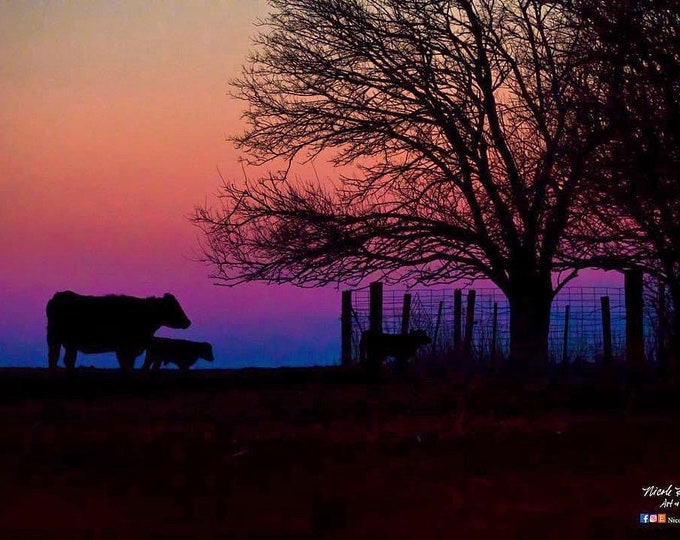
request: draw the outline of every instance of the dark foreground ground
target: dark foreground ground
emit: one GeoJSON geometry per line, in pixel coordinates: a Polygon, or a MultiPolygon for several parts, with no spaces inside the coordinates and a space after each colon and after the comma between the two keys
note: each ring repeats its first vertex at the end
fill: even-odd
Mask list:
{"type": "MultiPolygon", "coordinates": [[[[637,524],[641,512],[655,512],[664,498],[642,497],[642,487],[680,485],[680,414],[675,391],[656,389],[643,391],[634,403],[615,387],[534,384],[528,387],[487,379],[474,380],[465,388],[456,379],[394,381],[366,387],[354,373],[333,369],[193,372],[187,380],[174,371],[122,379],[118,372],[81,370],[75,377],[51,376],[44,370],[0,370],[0,539],[52,538],[89,539],[110,538],[612,538],[680,536],[680,528],[637,524]]],[[[680,508],[670,508],[666,516],[680,518],[680,508]]],[[[666,498],[680,502],[680,494],[666,498]]]]}

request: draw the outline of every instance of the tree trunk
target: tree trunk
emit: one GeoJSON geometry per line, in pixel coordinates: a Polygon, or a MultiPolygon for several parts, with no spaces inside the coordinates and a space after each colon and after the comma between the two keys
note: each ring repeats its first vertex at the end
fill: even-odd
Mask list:
{"type": "Polygon", "coordinates": [[[669,289],[673,305],[672,324],[672,335],[670,341],[671,346],[667,357],[669,377],[673,382],[679,382],[680,376],[679,370],[680,366],[680,303],[680,283],[677,282],[670,284],[669,289]]]}
{"type": "Polygon", "coordinates": [[[510,362],[511,370],[521,375],[534,375],[541,376],[545,374],[548,362],[548,337],[550,314],[553,293],[550,282],[541,284],[539,280],[533,281],[514,287],[508,295],[510,311],[510,362]]]}

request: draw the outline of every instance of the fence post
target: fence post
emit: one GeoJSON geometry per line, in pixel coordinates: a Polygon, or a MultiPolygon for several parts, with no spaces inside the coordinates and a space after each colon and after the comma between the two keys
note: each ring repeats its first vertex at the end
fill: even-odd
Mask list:
{"type": "Polygon", "coordinates": [[[344,366],[352,364],[352,292],[348,290],[342,292],[341,317],[341,364],[344,366]]]}
{"type": "Polygon", "coordinates": [[[476,291],[472,289],[468,292],[467,299],[466,313],[465,334],[465,341],[464,345],[466,358],[471,361],[472,343],[474,319],[474,314],[476,291]]]}
{"type": "Polygon", "coordinates": [[[668,330],[665,300],[665,285],[659,280],[658,285],[657,312],[657,349],[656,353],[657,357],[657,365],[660,371],[668,376],[668,357],[667,342],[668,330]]]}
{"type": "Polygon", "coordinates": [[[405,293],[403,298],[402,317],[401,334],[404,335],[409,334],[410,322],[411,294],[405,293]]]}
{"type": "MultiPolygon", "coordinates": [[[[383,328],[383,286],[381,282],[374,282],[370,284],[369,295],[369,331],[371,335],[382,334],[383,328]]],[[[371,353],[371,347],[367,347],[365,365],[364,367],[368,381],[373,382],[377,381],[380,377],[381,367],[380,358],[371,353]]]]}
{"type": "Polygon", "coordinates": [[[570,309],[570,305],[566,305],[565,308],[564,333],[563,338],[562,363],[564,364],[568,362],[568,343],[569,325],[570,309]]]}
{"type": "Polygon", "coordinates": [[[454,354],[457,359],[460,355],[461,343],[461,334],[462,312],[462,292],[459,288],[454,291],[454,319],[453,340],[454,354]]]}
{"type": "Polygon", "coordinates": [[[498,310],[498,303],[494,302],[493,308],[492,327],[492,333],[490,355],[490,370],[493,374],[496,369],[496,348],[497,332],[498,310]]]}
{"type": "Polygon", "coordinates": [[[604,351],[603,359],[606,366],[612,362],[612,346],[611,325],[610,296],[601,296],[602,322],[603,341],[604,351]]]}
{"type": "Polygon", "coordinates": [[[441,320],[443,305],[443,301],[439,301],[438,311],[432,343],[432,354],[434,355],[436,348],[439,331],[441,320]]]}
{"type": "Polygon", "coordinates": [[[631,269],[624,272],[625,305],[626,307],[626,361],[629,368],[636,372],[641,370],[644,361],[643,336],[643,272],[639,269],[631,269]]]}
{"type": "Polygon", "coordinates": [[[380,282],[374,282],[370,284],[370,296],[369,319],[369,330],[374,333],[382,333],[383,329],[383,284],[380,282]]]}

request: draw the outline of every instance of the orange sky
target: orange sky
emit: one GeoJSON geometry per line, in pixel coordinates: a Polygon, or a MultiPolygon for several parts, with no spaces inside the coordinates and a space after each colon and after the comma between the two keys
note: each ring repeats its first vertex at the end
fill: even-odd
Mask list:
{"type": "Polygon", "coordinates": [[[252,21],[264,13],[264,2],[250,1],[147,3],[76,2],[67,4],[14,2],[0,4],[0,124],[0,170],[2,174],[2,228],[12,249],[23,251],[23,238],[45,237],[57,234],[68,244],[79,243],[92,235],[121,248],[147,244],[140,232],[151,235],[160,223],[166,231],[160,237],[169,238],[168,232],[187,232],[183,216],[216,187],[216,165],[232,169],[236,154],[223,138],[239,122],[240,104],[226,97],[227,79],[238,74],[253,31],[252,21]],[[78,226],[87,222],[87,231],[78,226]]]}

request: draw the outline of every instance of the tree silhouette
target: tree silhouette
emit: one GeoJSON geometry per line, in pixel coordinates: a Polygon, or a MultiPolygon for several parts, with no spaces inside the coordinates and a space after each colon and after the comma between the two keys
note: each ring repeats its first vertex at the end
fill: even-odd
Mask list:
{"type": "Polygon", "coordinates": [[[680,98],[680,13],[677,2],[655,0],[598,2],[594,0],[578,0],[572,4],[582,21],[581,31],[589,33],[588,46],[583,55],[591,64],[590,73],[597,81],[579,89],[581,103],[599,106],[600,117],[610,125],[611,139],[592,155],[587,169],[590,174],[588,189],[581,192],[588,198],[584,205],[590,215],[589,227],[582,227],[584,243],[594,262],[604,266],[636,265],[668,284],[674,308],[675,351],[680,351],[680,98]]]}
{"type": "Polygon", "coordinates": [[[549,312],[553,296],[575,273],[564,270],[564,236],[578,216],[571,214],[587,158],[604,136],[593,121],[572,103],[574,81],[584,77],[581,60],[572,53],[582,36],[575,25],[566,24],[571,10],[538,0],[271,0],[272,13],[265,21],[241,78],[234,82],[235,95],[246,102],[247,131],[232,140],[257,164],[309,159],[331,152],[333,165],[354,165],[357,174],[338,178],[338,186],[290,180],[286,170],[258,180],[223,184],[217,208],[198,208],[194,220],[205,232],[204,259],[215,267],[214,277],[227,285],[254,280],[312,285],[357,281],[377,273],[384,279],[426,283],[450,282],[463,278],[489,278],[506,294],[510,305],[511,356],[517,367],[542,368],[547,360],[549,312]]]}

